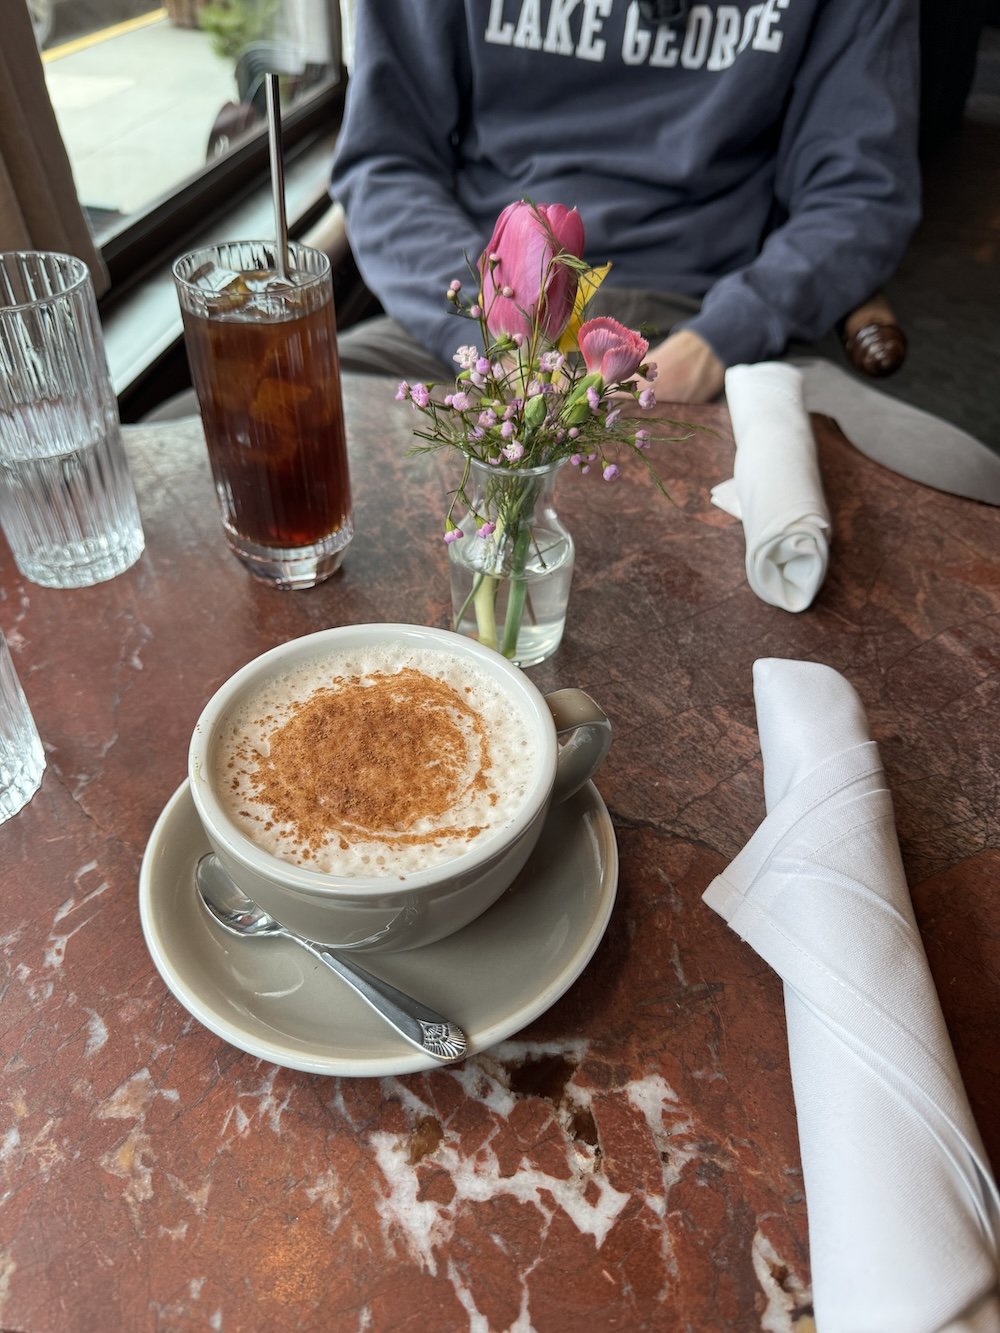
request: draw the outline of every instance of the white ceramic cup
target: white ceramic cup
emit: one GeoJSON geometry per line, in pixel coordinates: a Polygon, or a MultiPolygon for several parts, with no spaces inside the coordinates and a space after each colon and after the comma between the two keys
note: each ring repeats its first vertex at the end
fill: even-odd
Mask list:
{"type": "Polygon", "coordinates": [[[611,725],[602,710],[582,691],[567,688],[544,697],[520,669],[470,638],[449,631],[399,624],[373,624],[338,627],[293,640],[257,657],[227,680],[207,703],[195,727],[189,750],[189,780],[196,809],[213,850],[239,887],[289,930],[336,948],[373,952],[417,948],[454,933],[487,910],[509,887],[529,857],[539,837],[550,805],[571,795],[593,776],[610,746],[611,725]],[[271,676],[322,656],[387,643],[402,643],[407,647],[444,653],[453,661],[469,663],[516,699],[535,732],[537,762],[523,801],[508,824],[487,834],[452,859],[398,877],[338,876],[292,864],[260,848],[246,836],[220,800],[213,781],[215,751],[224,720],[241,701],[258,692],[271,676]]]}

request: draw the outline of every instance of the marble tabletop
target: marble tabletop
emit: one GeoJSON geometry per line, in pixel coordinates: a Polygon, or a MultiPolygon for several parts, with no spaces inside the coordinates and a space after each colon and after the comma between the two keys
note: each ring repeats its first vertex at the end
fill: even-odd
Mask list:
{"type": "Polygon", "coordinates": [[[759,602],[745,583],[742,527],[708,502],[710,486],[730,475],[734,447],[724,406],[685,410],[708,431],[656,452],[669,500],[634,466],[616,484],[570,475],[560,480],[559,512],[577,540],[577,565],[566,638],[555,657],[529,673],[541,688],[584,687],[613,719],[614,747],[596,783],[610,812],[621,858],[617,900],[604,938],[580,978],[530,1025],[456,1067],[402,1076],[342,1078],[306,1074],[252,1057],[207,1031],[170,994],[145,947],[136,900],[140,863],[156,819],[184,777],[188,735],[205,700],[231,671],[276,642],[334,624],[382,620],[449,624],[440,460],[407,454],[413,418],[388,381],[348,378],[344,384],[358,532],[338,576],[310,592],[276,592],[252,581],[225,548],[197,419],[126,431],[148,544],[133,570],[91,590],[51,591],[28,584],[0,551],[0,620],[45,745],[49,765],[39,794],[0,830],[0,1328],[21,1333],[290,1330],[360,1333],[604,1330],[807,1330],[812,1326],[805,1212],[779,980],[700,899],[704,888],[746,841],[764,814],[750,669],[758,656],[802,657],[831,664],[859,689],[885,764],[914,905],[971,1104],[994,1163],[1000,1154],[1000,1081],[995,1038],[1000,986],[997,716],[1000,703],[1000,512],[910,483],[861,457],[827,418],[814,421],[835,534],[828,578],[810,611],[795,616],[759,602]]]}

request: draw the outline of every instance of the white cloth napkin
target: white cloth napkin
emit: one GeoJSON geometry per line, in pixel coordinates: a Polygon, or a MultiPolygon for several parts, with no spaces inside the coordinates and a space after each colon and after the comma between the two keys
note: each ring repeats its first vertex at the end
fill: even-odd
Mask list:
{"type": "Polygon", "coordinates": [[[736,446],[733,478],[712,488],[711,501],[742,521],[745,533],[747,578],[752,589],[764,601],[792,612],[809,607],[826,576],[830,515],[823,493],[814,439],[804,403],[801,372],[787,363],[770,362],[732,367],[725,372],[725,388],[736,446]]]}
{"type": "Polygon", "coordinates": [[[783,979],[791,1067],[808,1213],[814,1305],[819,1333],[928,1333],[944,1329],[994,1333],[1000,1328],[997,1269],[1000,1199],[972,1117],[915,922],[898,847],[892,803],[862,705],[851,685],[829,666],[765,658],[753,666],[767,816],[744,849],[703,896],[783,979]]]}

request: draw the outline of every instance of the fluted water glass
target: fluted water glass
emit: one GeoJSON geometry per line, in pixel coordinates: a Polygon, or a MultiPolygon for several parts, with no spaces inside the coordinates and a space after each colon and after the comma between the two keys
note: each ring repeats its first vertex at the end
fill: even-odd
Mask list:
{"type": "Polygon", "coordinates": [[[110,579],[133,565],[144,549],[143,528],[122,442],[117,402],[110,382],[93,286],[85,263],[74,257],[53,252],[0,252],[0,522],[19,571],[34,583],[53,588],[80,588],[110,579]]]}

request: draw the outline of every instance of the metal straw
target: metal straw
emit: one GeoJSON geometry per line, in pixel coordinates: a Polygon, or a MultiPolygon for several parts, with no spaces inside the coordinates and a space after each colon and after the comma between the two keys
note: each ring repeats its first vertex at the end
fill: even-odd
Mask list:
{"type": "Polygon", "coordinates": [[[277,274],[280,279],[288,281],[288,242],[282,145],[279,79],[277,74],[266,73],[266,98],[272,189],[275,225],[277,274]]]}

